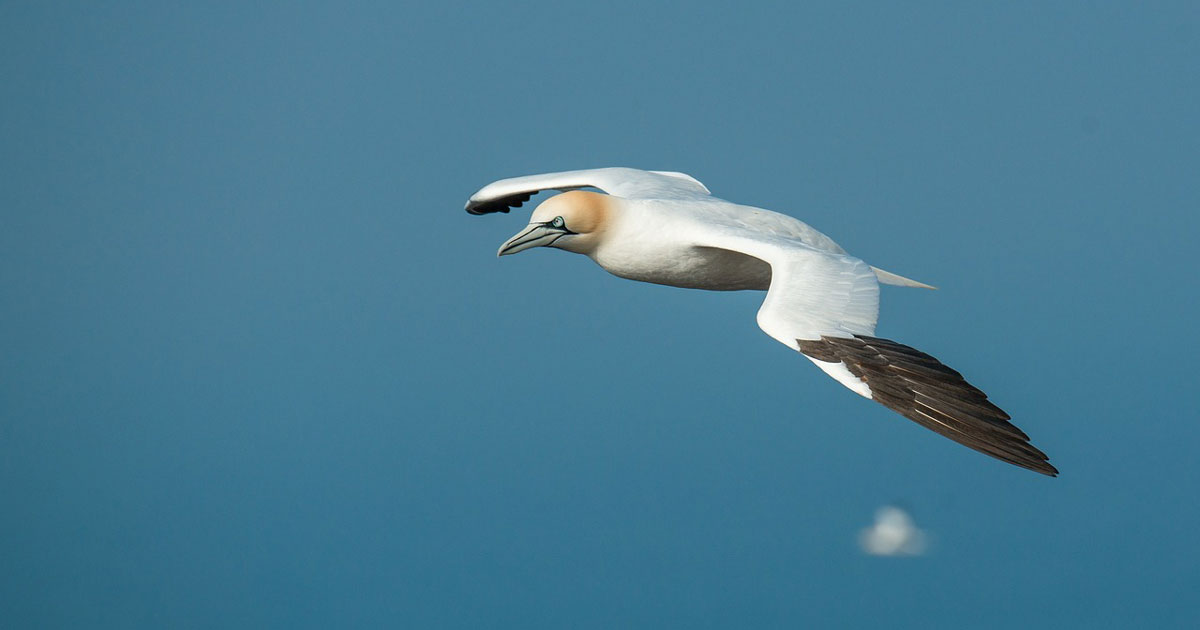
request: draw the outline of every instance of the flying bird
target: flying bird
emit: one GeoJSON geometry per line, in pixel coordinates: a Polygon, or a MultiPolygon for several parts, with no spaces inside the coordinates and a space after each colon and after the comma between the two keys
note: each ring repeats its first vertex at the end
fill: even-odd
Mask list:
{"type": "Polygon", "coordinates": [[[958,373],[931,356],[906,345],[875,336],[880,283],[909,287],[933,287],[871,266],[850,255],[827,236],[794,217],[719,199],[697,180],[683,173],[622,168],[602,168],[517,177],[490,183],[471,196],[464,209],[471,214],[507,213],[543,190],[562,191],[537,206],[528,225],[499,248],[499,257],[538,247],[550,247],[586,255],[611,274],[628,279],[677,287],[720,291],[747,290],[767,291],[756,322],[769,336],[807,357],[828,375],[857,394],[876,401],[923,426],[979,452],[1046,475],[1056,476],[1058,472],[1005,413],[958,373]]]}

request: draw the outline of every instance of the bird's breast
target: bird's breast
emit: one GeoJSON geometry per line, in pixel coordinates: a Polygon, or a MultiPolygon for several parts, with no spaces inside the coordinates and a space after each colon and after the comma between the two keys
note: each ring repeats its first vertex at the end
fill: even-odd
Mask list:
{"type": "Polygon", "coordinates": [[[651,249],[617,248],[600,248],[592,258],[607,271],[622,278],[676,287],[721,291],[738,290],[767,290],[771,277],[770,265],[760,259],[737,252],[722,249],[685,245],[671,246],[667,245],[651,249]]]}

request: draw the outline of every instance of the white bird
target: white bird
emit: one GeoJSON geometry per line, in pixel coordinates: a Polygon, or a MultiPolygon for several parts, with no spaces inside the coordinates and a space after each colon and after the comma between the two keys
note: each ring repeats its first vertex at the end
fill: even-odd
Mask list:
{"type": "Polygon", "coordinates": [[[1008,421],[1010,417],[956,372],[929,355],[901,344],[874,336],[878,311],[879,283],[913,287],[934,288],[873,267],[848,254],[830,238],[793,217],[716,198],[697,180],[682,173],[621,168],[603,168],[518,177],[490,183],[470,197],[465,210],[474,215],[508,211],[542,190],[564,191],[547,199],[534,210],[529,225],[499,247],[500,257],[535,247],[552,247],[588,256],[608,272],[623,278],[678,287],[712,290],[767,290],[757,316],[758,325],[771,337],[806,356],[830,376],[853,391],[955,441],[996,458],[1050,476],[1058,475],[1045,454],[1030,444],[1028,436],[1008,421]]]}

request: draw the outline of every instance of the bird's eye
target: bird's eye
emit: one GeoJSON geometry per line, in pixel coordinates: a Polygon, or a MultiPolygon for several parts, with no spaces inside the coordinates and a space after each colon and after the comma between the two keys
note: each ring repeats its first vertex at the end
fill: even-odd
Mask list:
{"type": "Polygon", "coordinates": [[[559,216],[551,220],[551,225],[556,228],[560,228],[564,227],[565,223],[563,217],[559,216]]]}

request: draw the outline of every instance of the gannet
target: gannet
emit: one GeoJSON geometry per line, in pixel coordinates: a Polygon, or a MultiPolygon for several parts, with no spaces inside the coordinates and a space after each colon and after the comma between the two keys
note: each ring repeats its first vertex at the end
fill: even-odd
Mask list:
{"type": "Polygon", "coordinates": [[[1050,476],[1058,472],[1005,413],[955,371],[933,357],[908,346],[875,336],[880,283],[909,287],[933,287],[871,266],[847,253],[830,238],[796,218],[768,210],[731,203],[713,196],[701,182],[684,173],[623,168],[602,168],[517,177],[489,183],[469,198],[465,210],[476,215],[510,211],[543,190],[561,191],[536,207],[527,226],[499,247],[498,257],[537,247],[549,247],[586,255],[607,271],[621,278],[670,286],[719,291],[746,290],[767,291],[756,321],[765,334],[807,357],[828,375],[859,395],[878,402],[929,429],[994,458],[1050,476]]]}

